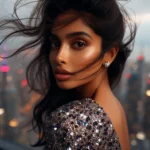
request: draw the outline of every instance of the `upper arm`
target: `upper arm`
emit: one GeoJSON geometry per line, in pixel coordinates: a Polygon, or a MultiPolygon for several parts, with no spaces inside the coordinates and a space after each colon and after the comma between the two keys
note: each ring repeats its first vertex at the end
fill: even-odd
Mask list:
{"type": "Polygon", "coordinates": [[[116,119],[117,117],[115,124],[115,128],[118,135],[119,139],[122,149],[123,150],[130,150],[130,145],[129,134],[128,129],[127,122],[124,110],[123,111],[122,105],[119,109],[119,112],[121,113],[117,113],[116,119]]]}
{"type": "Polygon", "coordinates": [[[65,133],[66,136],[64,140],[64,143],[69,143],[71,148],[80,149],[85,148],[107,150],[111,148],[112,149],[116,149],[120,150],[120,146],[117,138],[113,128],[109,118],[105,115],[105,112],[103,112],[103,109],[99,109],[99,113],[97,115],[97,111],[94,112],[94,107],[93,109],[87,110],[86,113],[85,112],[85,110],[79,109],[83,112],[77,117],[75,117],[72,119],[69,118],[63,123],[62,128],[65,131],[66,135],[65,133]],[[88,114],[92,113],[92,114],[87,116],[86,114],[88,114]],[[74,145],[75,142],[78,145],[74,145]],[[89,146],[86,145],[90,144],[89,145],[89,146]],[[81,116],[82,114],[82,118],[81,116]]]}
{"type": "Polygon", "coordinates": [[[73,102],[69,104],[71,105],[65,105],[65,106],[58,109],[54,112],[48,120],[50,120],[45,124],[47,124],[46,133],[47,138],[46,139],[51,149],[59,148],[60,149],[65,149],[66,147],[74,149],[81,149],[85,148],[106,150],[119,148],[117,149],[120,150],[120,146],[116,137],[116,135],[112,126],[112,124],[103,109],[96,104],[90,101],[85,101],[83,102],[73,102]]]}

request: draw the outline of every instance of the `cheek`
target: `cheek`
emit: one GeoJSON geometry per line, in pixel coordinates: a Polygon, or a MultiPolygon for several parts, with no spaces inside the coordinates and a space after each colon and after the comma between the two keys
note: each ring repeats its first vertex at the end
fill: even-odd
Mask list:
{"type": "Polygon", "coordinates": [[[55,60],[55,56],[54,53],[51,52],[49,55],[49,60],[51,65],[53,65],[55,60]]]}
{"type": "Polygon", "coordinates": [[[90,49],[90,51],[88,51],[82,55],[79,55],[81,56],[77,58],[81,58],[77,60],[79,61],[76,61],[76,62],[78,66],[78,67],[82,68],[92,63],[100,54],[99,53],[101,52],[97,51],[94,51],[94,49],[90,49]]]}
{"type": "Polygon", "coordinates": [[[49,60],[52,71],[54,70],[55,66],[55,56],[54,58],[53,54],[49,54],[49,60]]]}
{"type": "MultiPolygon", "coordinates": [[[[79,72],[75,75],[78,78],[85,78],[90,76],[95,73],[100,69],[102,64],[102,60],[99,57],[101,52],[99,48],[92,47],[85,52],[81,54],[79,55],[81,56],[76,57],[79,59],[76,59],[76,62],[74,61],[76,67],[75,70],[77,71],[81,71],[79,72]]],[[[89,81],[94,78],[89,78],[87,79],[82,80],[85,81],[89,81]]]]}

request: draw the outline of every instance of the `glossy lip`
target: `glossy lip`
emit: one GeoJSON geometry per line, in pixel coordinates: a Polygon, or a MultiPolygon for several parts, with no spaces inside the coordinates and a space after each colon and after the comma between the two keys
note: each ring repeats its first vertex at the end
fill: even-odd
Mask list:
{"type": "Polygon", "coordinates": [[[71,77],[72,73],[70,73],[70,72],[65,70],[61,68],[56,68],[55,75],[55,76],[57,79],[62,81],[67,80],[71,77]]]}
{"type": "Polygon", "coordinates": [[[71,78],[71,74],[55,74],[55,77],[59,80],[63,81],[67,80],[71,78]]]}
{"type": "Polygon", "coordinates": [[[65,70],[65,69],[60,68],[56,68],[55,74],[60,74],[67,75],[71,75],[73,73],[69,73],[71,72],[65,70]]]}

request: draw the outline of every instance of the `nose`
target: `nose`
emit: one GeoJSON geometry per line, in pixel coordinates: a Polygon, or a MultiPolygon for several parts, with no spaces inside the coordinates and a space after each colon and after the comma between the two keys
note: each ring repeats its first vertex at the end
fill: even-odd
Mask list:
{"type": "Polygon", "coordinates": [[[69,55],[68,46],[66,45],[61,45],[61,46],[57,54],[56,58],[56,62],[59,64],[63,63],[67,63],[68,61],[69,55]]]}

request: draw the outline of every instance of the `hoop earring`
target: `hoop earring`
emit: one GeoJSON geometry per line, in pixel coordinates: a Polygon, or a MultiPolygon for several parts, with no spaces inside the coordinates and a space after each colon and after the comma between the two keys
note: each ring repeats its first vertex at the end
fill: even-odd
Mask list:
{"type": "Polygon", "coordinates": [[[110,66],[110,62],[109,61],[105,63],[104,62],[104,66],[107,68],[110,66]]]}

